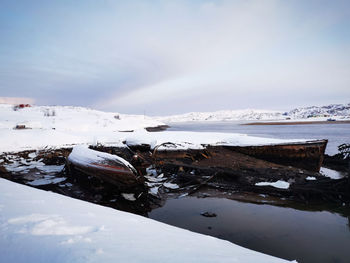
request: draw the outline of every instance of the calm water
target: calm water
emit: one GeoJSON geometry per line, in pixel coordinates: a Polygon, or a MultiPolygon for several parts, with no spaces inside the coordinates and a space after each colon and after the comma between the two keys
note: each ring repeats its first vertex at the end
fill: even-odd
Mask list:
{"type": "Polygon", "coordinates": [[[188,122],[186,123],[178,123],[170,124],[171,128],[168,130],[185,131],[212,132],[242,133],[256,136],[272,138],[293,139],[328,139],[329,141],[326,151],[327,154],[332,155],[338,152],[337,146],[343,143],[350,143],[350,124],[327,124],[293,125],[239,125],[243,122],[188,122]]]}
{"type": "MultiPolygon", "coordinates": [[[[219,198],[205,198],[187,197],[183,198],[168,200],[164,206],[154,210],[149,214],[150,218],[183,228],[228,240],[236,244],[261,252],[290,260],[297,259],[299,263],[320,262],[350,262],[350,206],[335,207],[325,204],[321,207],[308,206],[304,205],[302,209],[281,207],[269,205],[260,205],[219,198]],[[206,211],[216,213],[217,217],[210,218],[201,216],[200,213],[206,211]]],[[[236,122],[201,122],[172,124],[169,130],[209,132],[228,132],[243,133],[255,136],[274,138],[299,139],[328,139],[329,143],[326,150],[328,154],[338,153],[337,146],[343,143],[350,143],[350,124],[326,124],[304,125],[272,126],[243,126],[236,122]]],[[[296,204],[292,207],[300,207],[300,204],[296,204]]]]}
{"type": "Polygon", "coordinates": [[[241,246],[289,260],[297,259],[299,263],[318,262],[350,262],[350,213],[343,211],[343,215],[326,211],[318,212],[312,212],[269,205],[260,205],[219,198],[204,198],[188,197],[177,199],[168,200],[164,206],[154,210],[149,214],[150,218],[196,232],[213,236],[230,241],[241,246]],[[204,217],[199,214],[207,211],[216,213],[217,217],[204,217]]]}

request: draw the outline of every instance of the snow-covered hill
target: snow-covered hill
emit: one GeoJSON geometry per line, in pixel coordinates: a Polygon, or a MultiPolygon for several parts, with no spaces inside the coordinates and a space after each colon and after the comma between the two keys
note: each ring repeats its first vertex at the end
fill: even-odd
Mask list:
{"type": "Polygon", "coordinates": [[[345,117],[350,118],[350,103],[348,104],[333,104],[325,106],[318,107],[318,106],[303,107],[294,109],[290,111],[289,111],[287,115],[295,119],[299,119],[317,117],[345,117]]]}
{"type": "Polygon", "coordinates": [[[180,115],[175,115],[163,117],[158,117],[157,119],[166,123],[171,122],[175,122],[198,121],[224,121],[247,120],[268,120],[285,119],[283,112],[277,111],[261,110],[248,109],[244,110],[227,110],[212,112],[193,112],[180,115]]]}
{"type": "Polygon", "coordinates": [[[296,108],[288,112],[278,111],[249,109],[243,110],[228,110],[212,112],[193,112],[180,115],[175,115],[163,117],[158,117],[155,119],[168,123],[176,122],[199,121],[228,121],[251,120],[284,120],[288,119],[297,120],[306,119],[311,120],[321,118],[350,119],[350,103],[348,104],[333,104],[325,106],[316,106],[296,108]]]}
{"type": "Polygon", "coordinates": [[[36,129],[45,129],[43,130],[53,129],[57,131],[72,131],[76,132],[95,131],[101,131],[105,130],[114,131],[121,131],[141,129],[147,127],[153,127],[164,124],[163,123],[152,118],[141,115],[128,115],[109,112],[104,112],[82,107],[62,106],[36,106],[20,108],[15,109],[13,105],[0,104],[0,129],[13,129],[18,125],[25,128],[36,129]]]}
{"type": "Polygon", "coordinates": [[[15,111],[13,105],[0,104],[0,152],[25,150],[30,149],[37,149],[45,147],[63,147],[78,144],[115,143],[121,143],[125,138],[125,131],[142,130],[147,127],[153,127],[164,124],[162,122],[140,115],[127,115],[115,113],[99,111],[81,107],[49,106],[36,106],[20,108],[15,111]]]}

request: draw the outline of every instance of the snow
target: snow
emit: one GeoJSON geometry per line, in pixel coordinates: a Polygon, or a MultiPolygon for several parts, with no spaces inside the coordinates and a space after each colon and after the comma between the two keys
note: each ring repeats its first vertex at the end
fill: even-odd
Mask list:
{"type": "Polygon", "coordinates": [[[72,151],[68,158],[69,161],[87,165],[88,166],[94,166],[94,162],[95,163],[101,162],[107,159],[108,160],[115,161],[123,164],[128,167],[136,173],[136,171],[134,167],[127,161],[119,156],[106,153],[93,150],[89,149],[88,146],[84,145],[78,145],[74,146],[72,151]]]}
{"type": "Polygon", "coordinates": [[[288,189],[290,184],[289,183],[282,180],[279,180],[275,182],[261,182],[254,184],[257,186],[272,186],[276,188],[284,189],[288,189]]]}
{"type": "Polygon", "coordinates": [[[127,200],[130,201],[136,201],[135,195],[132,193],[122,193],[122,197],[127,200]]]}
{"type": "Polygon", "coordinates": [[[150,175],[157,176],[157,172],[156,169],[151,166],[147,168],[146,167],[146,171],[147,175],[150,175]]]}
{"type": "Polygon", "coordinates": [[[120,131],[129,131],[147,128],[165,124],[149,117],[138,115],[126,115],[115,113],[105,112],[79,107],[57,106],[35,106],[14,111],[12,105],[0,104],[0,143],[2,152],[7,152],[34,149],[40,149],[44,147],[69,147],[76,144],[81,144],[112,143],[121,144],[122,134],[120,131]],[[14,130],[17,124],[22,124],[31,129],[14,130]]]}
{"type": "Polygon", "coordinates": [[[180,187],[176,184],[170,183],[164,183],[163,186],[170,189],[177,189],[180,187]]]}
{"type": "Polygon", "coordinates": [[[288,262],[286,261],[241,247],[232,243],[171,226],[140,216],[89,203],[53,193],[32,188],[11,182],[0,178],[0,262],[34,262],[38,263],[45,262],[59,263],[71,262],[184,262],[288,262]]]}
{"type": "Polygon", "coordinates": [[[158,120],[164,122],[169,123],[176,122],[199,121],[224,121],[247,120],[268,120],[285,119],[281,112],[277,111],[266,110],[246,109],[244,110],[227,110],[212,112],[192,112],[184,114],[161,117],[157,117],[158,120]]]}
{"type": "Polygon", "coordinates": [[[58,148],[71,147],[75,145],[88,145],[100,143],[106,145],[113,146],[126,147],[125,142],[127,145],[144,144],[151,145],[152,149],[160,145],[159,149],[201,149],[206,145],[232,145],[241,146],[275,144],[305,141],[305,140],[270,139],[250,136],[243,134],[221,133],[177,132],[173,131],[157,132],[148,132],[143,128],[160,125],[164,123],[141,116],[127,115],[118,115],[121,119],[115,119],[116,114],[97,111],[84,108],[74,107],[61,107],[57,106],[47,107],[36,107],[26,108],[15,111],[8,105],[0,105],[0,138],[1,152],[11,152],[27,150],[38,150],[46,148],[58,148]],[[14,130],[13,127],[18,123],[23,121],[34,122],[39,122],[42,124],[40,129],[32,129],[14,130]],[[55,112],[55,116],[46,116],[45,113],[48,109],[51,112],[55,112]],[[133,132],[120,132],[126,130],[133,130],[133,132]]]}
{"type": "Polygon", "coordinates": [[[27,183],[30,185],[35,186],[46,185],[53,184],[57,184],[66,180],[68,178],[63,177],[61,178],[44,178],[35,180],[27,183]]]}
{"type": "Polygon", "coordinates": [[[308,176],[307,175],[306,180],[316,180],[316,177],[308,176]]]}
{"type": "Polygon", "coordinates": [[[60,172],[64,169],[64,165],[44,165],[42,166],[38,166],[37,168],[41,171],[45,173],[56,173],[60,172]]]}
{"type": "Polygon", "coordinates": [[[344,175],[343,174],[339,172],[328,168],[322,167],[321,166],[320,173],[323,175],[332,179],[340,179],[344,177],[344,175]]]}
{"type": "Polygon", "coordinates": [[[155,183],[159,183],[167,179],[163,178],[163,176],[154,177],[154,176],[147,175],[143,177],[145,178],[149,181],[155,183]]]}
{"type": "Polygon", "coordinates": [[[346,104],[332,104],[324,106],[317,106],[303,107],[294,109],[287,113],[289,114],[287,115],[293,118],[309,118],[307,119],[318,117],[323,117],[335,119],[339,120],[340,119],[345,118],[349,119],[350,115],[350,103],[346,104]]]}
{"type": "Polygon", "coordinates": [[[18,124],[27,124],[34,129],[40,129],[40,128],[48,130],[53,129],[66,132],[69,131],[75,132],[100,131],[108,130],[117,131],[135,130],[146,127],[152,127],[164,124],[163,123],[146,116],[138,115],[127,115],[110,112],[104,112],[81,107],[61,106],[36,106],[20,109],[16,111],[13,110],[13,105],[0,104],[0,128],[13,129],[18,124]]]}
{"type": "Polygon", "coordinates": [[[202,132],[176,131],[168,131],[153,133],[139,130],[125,137],[125,141],[127,145],[133,145],[146,144],[150,145],[152,149],[160,145],[170,142],[172,144],[167,144],[158,148],[160,150],[165,149],[169,150],[188,149],[202,149],[206,145],[248,146],[255,145],[270,145],[288,143],[307,142],[307,139],[302,140],[265,138],[250,136],[245,134],[229,133],[202,132]]]}
{"type": "Polygon", "coordinates": [[[149,193],[155,196],[159,195],[158,194],[158,191],[159,187],[157,186],[155,186],[149,189],[149,193]]]}
{"type": "Polygon", "coordinates": [[[288,112],[252,109],[238,110],[226,110],[211,112],[192,112],[179,115],[175,115],[155,118],[158,120],[167,123],[185,122],[194,121],[233,121],[251,120],[260,121],[258,120],[268,121],[325,121],[329,118],[337,120],[350,120],[350,103],[348,104],[334,104],[323,106],[316,106],[296,108],[288,112]]]}

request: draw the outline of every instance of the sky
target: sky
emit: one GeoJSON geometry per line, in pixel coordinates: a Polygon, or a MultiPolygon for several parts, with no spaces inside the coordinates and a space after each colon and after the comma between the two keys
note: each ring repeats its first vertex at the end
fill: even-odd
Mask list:
{"type": "Polygon", "coordinates": [[[0,97],[26,98],[38,105],[73,105],[90,107],[102,110],[133,114],[162,115],[178,114],[193,111],[207,111],[243,109],[249,108],[279,110],[288,110],[301,106],[321,105],[350,102],[350,1],[296,0],[292,1],[276,0],[250,0],[210,1],[202,0],[164,1],[60,0],[0,0],[0,97]]]}

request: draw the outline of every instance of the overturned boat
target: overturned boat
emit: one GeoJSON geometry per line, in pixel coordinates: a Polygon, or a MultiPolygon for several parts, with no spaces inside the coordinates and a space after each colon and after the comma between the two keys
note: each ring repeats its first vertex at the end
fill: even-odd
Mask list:
{"type": "Polygon", "coordinates": [[[98,151],[93,150],[83,145],[79,145],[74,147],[67,159],[67,165],[68,169],[71,174],[82,174],[86,176],[91,176],[99,179],[116,187],[121,190],[124,189],[129,189],[143,184],[143,178],[139,176],[135,168],[126,160],[118,156],[98,151]]]}

